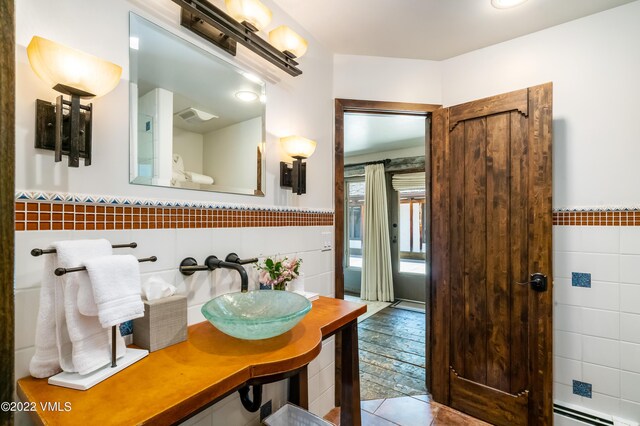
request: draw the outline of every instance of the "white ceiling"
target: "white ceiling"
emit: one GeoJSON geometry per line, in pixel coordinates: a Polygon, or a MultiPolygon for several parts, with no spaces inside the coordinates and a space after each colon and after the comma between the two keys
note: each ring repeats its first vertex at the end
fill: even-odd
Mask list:
{"type": "Polygon", "coordinates": [[[631,2],[632,0],[529,0],[522,5],[511,9],[495,9],[488,0],[273,0],[333,53],[434,60],[442,60],[550,27],[631,2]]]}
{"type": "Polygon", "coordinates": [[[344,117],[344,153],[346,157],[384,151],[415,147],[419,146],[423,147],[425,143],[426,118],[414,116],[369,114],[346,113],[344,117]]]}

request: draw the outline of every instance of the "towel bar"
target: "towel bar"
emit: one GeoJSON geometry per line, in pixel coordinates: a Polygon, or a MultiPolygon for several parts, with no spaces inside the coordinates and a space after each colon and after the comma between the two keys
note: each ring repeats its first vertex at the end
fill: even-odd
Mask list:
{"type": "MultiPolygon", "coordinates": [[[[35,257],[45,254],[49,254],[56,253],[56,249],[45,249],[35,248],[31,250],[31,255],[35,257]]],[[[134,248],[138,247],[136,242],[131,242],[133,243],[123,244],[118,244],[112,245],[112,248],[134,248]]]]}
{"type": "MultiPolygon", "coordinates": [[[[56,268],[54,272],[56,276],[61,276],[66,274],[67,273],[82,271],[86,271],[86,267],[82,266],[81,267],[67,268],[56,268]]],[[[142,263],[143,262],[153,262],[157,261],[157,257],[156,256],[152,256],[147,258],[138,259],[138,262],[142,263]]]]}

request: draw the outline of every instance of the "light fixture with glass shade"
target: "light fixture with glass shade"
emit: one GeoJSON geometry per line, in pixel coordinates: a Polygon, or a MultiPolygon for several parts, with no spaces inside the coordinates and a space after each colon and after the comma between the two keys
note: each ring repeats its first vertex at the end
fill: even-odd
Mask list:
{"type": "Polygon", "coordinates": [[[272,14],[270,10],[262,3],[258,0],[225,0],[225,5],[229,15],[239,22],[246,26],[254,32],[260,31],[271,22],[272,14]]]}
{"type": "Polygon", "coordinates": [[[51,88],[65,95],[70,95],[71,100],[65,100],[63,96],[58,96],[55,104],[38,99],[36,103],[36,136],[35,147],[55,151],[55,162],[62,161],[62,155],[69,155],[69,167],[79,167],[79,158],[84,158],[85,167],[91,164],[91,134],[93,109],[92,104],[83,105],[79,102],[81,98],[87,99],[102,96],[108,93],[118,85],[122,71],[121,67],[112,63],[35,35],[27,47],[27,53],[32,70],[51,88]]]}
{"type": "Polygon", "coordinates": [[[181,7],[180,24],[234,57],[237,52],[237,44],[240,44],[292,76],[299,76],[303,72],[297,67],[298,63],[294,58],[302,56],[307,48],[307,42],[288,27],[282,26],[273,31],[276,45],[272,44],[259,36],[258,31],[266,27],[271,19],[271,11],[258,0],[225,0],[226,13],[207,0],[171,0],[181,7]]]}
{"type": "Polygon", "coordinates": [[[300,36],[287,26],[282,25],[269,32],[269,40],[272,45],[289,56],[295,58],[300,58],[305,54],[308,44],[306,40],[300,36]]]}
{"type": "Polygon", "coordinates": [[[280,186],[286,188],[292,188],[292,191],[298,195],[306,194],[306,163],[303,163],[302,160],[308,158],[314,153],[316,146],[316,142],[312,140],[299,136],[289,136],[280,139],[280,143],[285,153],[294,159],[293,164],[289,164],[285,162],[280,162],[280,186]]]}

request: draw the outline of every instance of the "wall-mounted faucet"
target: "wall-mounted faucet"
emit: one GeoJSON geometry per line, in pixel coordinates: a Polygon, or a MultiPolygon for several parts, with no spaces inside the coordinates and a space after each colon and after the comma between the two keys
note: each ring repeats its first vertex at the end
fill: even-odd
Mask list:
{"type": "Polygon", "coordinates": [[[192,257],[188,257],[182,260],[179,268],[182,274],[189,276],[198,271],[210,270],[211,271],[220,268],[236,270],[240,274],[241,280],[241,292],[248,292],[248,274],[242,265],[257,262],[258,258],[240,259],[236,253],[229,253],[223,261],[212,255],[208,256],[205,260],[204,265],[198,265],[197,261],[192,257]]]}

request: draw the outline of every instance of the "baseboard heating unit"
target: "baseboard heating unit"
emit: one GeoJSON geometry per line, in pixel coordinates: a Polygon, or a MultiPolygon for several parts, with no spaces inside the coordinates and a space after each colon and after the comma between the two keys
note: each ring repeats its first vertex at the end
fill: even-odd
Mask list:
{"type": "Polygon", "coordinates": [[[577,425],[610,426],[640,426],[637,421],[620,418],[591,410],[571,404],[563,403],[554,403],[554,412],[558,417],[556,423],[562,426],[577,425]]]}

